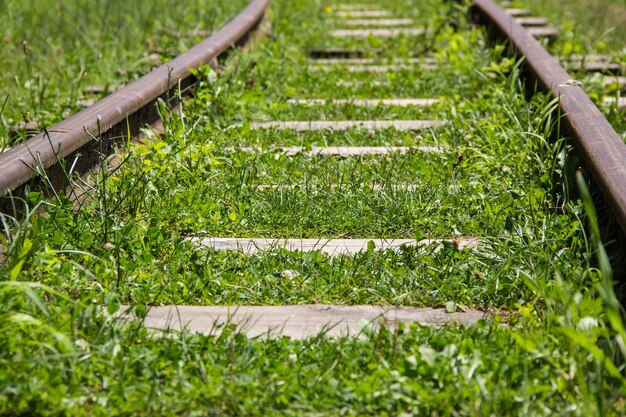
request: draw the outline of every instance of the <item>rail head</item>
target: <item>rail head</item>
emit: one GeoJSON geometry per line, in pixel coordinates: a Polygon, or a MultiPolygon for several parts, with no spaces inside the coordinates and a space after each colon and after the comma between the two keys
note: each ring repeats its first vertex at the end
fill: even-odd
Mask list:
{"type": "Polygon", "coordinates": [[[576,82],[530,33],[500,7],[489,0],[474,0],[472,7],[474,14],[480,22],[491,26],[510,41],[511,45],[525,58],[525,64],[532,75],[543,89],[559,99],[564,124],[571,134],[575,146],[580,153],[600,190],[603,194],[622,230],[626,235],[626,145],[604,116],[582,89],[580,83],[576,82]]]}
{"type": "Polygon", "coordinates": [[[93,148],[94,136],[114,136],[111,132],[117,129],[117,134],[136,134],[143,125],[155,123],[156,110],[147,108],[153,107],[156,100],[180,84],[191,84],[193,76],[189,70],[212,62],[230,47],[236,44],[255,28],[263,17],[269,5],[269,0],[251,0],[247,6],[228,23],[205,40],[179,56],[153,70],[142,77],[85,109],[75,114],[35,136],[0,155],[0,197],[7,195],[32,180],[43,170],[47,171],[59,165],[64,159],[80,153],[85,170],[94,165],[93,148]]]}

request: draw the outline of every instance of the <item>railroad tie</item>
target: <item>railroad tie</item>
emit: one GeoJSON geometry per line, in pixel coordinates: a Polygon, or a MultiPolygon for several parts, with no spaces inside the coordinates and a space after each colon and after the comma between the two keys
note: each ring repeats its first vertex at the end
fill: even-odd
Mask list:
{"type": "Polygon", "coordinates": [[[506,15],[507,14],[512,17],[531,17],[532,13],[528,10],[527,9],[511,8],[507,8],[506,10],[505,8],[506,15]]]}
{"type": "Polygon", "coordinates": [[[369,27],[378,27],[382,28],[387,27],[398,27],[409,26],[413,23],[413,19],[351,19],[340,22],[346,26],[369,27]]]}
{"type": "Polygon", "coordinates": [[[573,71],[597,72],[599,73],[620,75],[626,67],[623,64],[621,65],[615,62],[612,62],[614,58],[609,55],[597,55],[592,54],[588,55],[574,55],[567,57],[563,57],[560,59],[566,68],[573,71]]]}
{"type": "Polygon", "coordinates": [[[308,55],[313,59],[333,59],[344,58],[355,58],[362,57],[369,52],[374,54],[378,54],[381,52],[379,50],[367,51],[365,49],[355,48],[344,48],[336,47],[330,48],[309,48],[307,51],[308,55]]]}
{"type": "Polygon", "coordinates": [[[546,26],[548,23],[548,19],[544,17],[516,17],[515,20],[516,22],[525,27],[539,27],[546,26]]]}
{"type": "Polygon", "coordinates": [[[427,247],[431,253],[437,252],[446,244],[451,244],[458,249],[475,249],[484,246],[476,237],[461,237],[453,239],[424,239],[420,240],[412,239],[328,239],[324,238],[306,239],[290,239],[268,238],[261,237],[255,238],[205,237],[191,237],[186,239],[201,247],[212,249],[216,251],[235,251],[250,255],[262,252],[283,249],[290,251],[310,252],[319,251],[330,256],[353,255],[366,251],[373,245],[375,250],[381,251],[390,250],[398,250],[409,247],[427,247]]]}
{"type": "Polygon", "coordinates": [[[625,110],[626,108],[626,97],[606,97],[603,102],[605,106],[610,107],[616,107],[620,110],[625,110]]]}
{"type": "Polygon", "coordinates": [[[339,80],[336,84],[343,87],[357,87],[367,85],[367,86],[378,87],[390,86],[392,84],[387,80],[375,80],[368,82],[361,81],[357,81],[339,80]]]}
{"type": "MultiPolygon", "coordinates": [[[[363,192],[368,189],[374,192],[411,192],[431,190],[440,186],[433,187],[429,182],[419,182],[417,183],[395,183],[397,184],[370,183],[354,185],[346,184],[319,184],[306,183],[288,184],[264,184],[252,185],[251,187],[258,191],[287,190],[306,190],[313,192],[341,191],[346,194],[356,192],[363,192]]],[[[451,192],[459,192],[463,186],[457,183],[443,186],[451,192]]]]}
{"type": "Polygon", "coordinates": [[[610,62],[614,59],[614,55],[602,54],[573,54],[568,56],[560,58],[566,59],[572,61],[589,61],[606,62],[610,62]]]}
{"type": "Polygon", "coordinates": [[[558,36],[558,32],[555,28],[545,27],[528,27],[527,29],[530,34],[536,38],[540,39],[543,38],[547,39],[551,41],[555,40],[558,36]]]}
{"type": "Polygon", "coordinates": [[[377,5],[370,3],[363,3],[359,4],[339,4],[331,5],[331,10],[345,11],[362,10],[369,10],[376,9],[377,5]]]}
{"type": "Polygon", "coordinates": [[[392,65],[358,65],[336,66],[309,65],[308,70],[312,72],[318,72],[345,71],[351,73],[380,73],[418,70],[436,70],[438,67],[434,64],[426,62],[420,65],[413,65],[415,64],[407,65],[398,64],[392,65]]]}
{"type": "Polygon", "coordinates": [[[349,11],[345,10],[341,10],[334,13],[337,17],[350,18],[373,18],[388,17],[392,16],[392,12],[387,10],[351,10],[349,11]]]}
{"type": "MultiPolygon", "coordinates": [[[[379,59],[363,58],[340,57],[338,58],[319,58],[313,59],[309,62],[314,65],[372,65],[385,64],[387,63],[379,59]]],[[[436,58],[432,57],[422,57],[418,58],[406,58],[392,63],[401,65],[418,64],[422,64],[426,63],[431,64],[435,64],[438,62],[436,58]]]]}
{"type": "Polygon", "coordinates": [[[289,99],[287,102],[291,104],[303,105],[307,106],[324,105],[332,104],[333,105],[350,105],[364,107],[394,106],[401,107],[417,106],[422,107],[431,106],[440,102],[440,100],[431,98],[415,99],[407,99],[394,98],[390,99],[337,99],[333,100],[321,99],[289,99]]]}
{"type": "Polygon", "coordinates": [[[602,82],[603,87],[605,88],[616,87],[620,90],[624,92],[626,92],[626,76],[609,76],[604,78],[602,82]]]}
{"type": "Polygon", "coordinates": [[[306,131],[329,130],[339,131],[353,129],[361,129],[371,131],[393,128],[397,130],[402,130],[411,131],[437,127],[443,124],[443,122],[434,120],[345,120],[341,121],[283,121],[255,122],[250,124],[250,128],[254,130],[259,129],[268,129],[306,131]]]}
{"type": "Polygon", "coordinates": [[[350,57],[348,50],[341,50],[342,55],[337,54],[336,57],[318,57],[327,55],[319,55],[310,61],[309,70],[314,72],[319,71],[327,72],[344,70],[351,73],[364,72],[378,73],[381,72],[396,71],[420,69],[433,70],[437,69],[437,59],[433,57],[408,58],[390,63],[380,59],[350,57]]]}
{"type": "Polygon", "coordinates": [[[571,62],[566,64],[567,68],[573,71],[578,71],[593,72],[604,73],[617,74],[621,73],[624,67],[616,63],[596,62],[571,62]]]}
{"type": "MultiPolygon", "coordinates": [[[[444,153],[444,148],[435,146],[329,146],[323,147],[313,146],[309,151],[306,147],[298,146],[288,146],[286,147],[278,147],[270,148],[268,152],[278,152],[287,156],[293,156],[301,154],[312,156],[340,156],[344,157],[355,156],[378,155],[403,154],[411,152],[436,153],[444,153]]],[[[231,151],[237,150],[248,153],[260,153],[264,150],[259,147],[241,147],[239,148],[227,148],[224,150],[231,151]]]]}
{"type": "MultiPolygon", "coordinates": [[[[172,305],[149,308],[143,322],[147,328],[155,330],[186,330],[192,333],[211,335],[219,334],[226,324],[231,324],[243,331],[250,337],[264,337],[271,338],[285,336],[295,339],[305,339],[323,333],[329,337],[361,336],[368,328],[375,329],[383,325],[395,330],[399,323],[409,324],[416,323],[425,326],[440,327],[447,324],[472,325],[483,319],[488,318],[489,314],[478,310],[468,309],[461,311],[450,312],[443,308],[428,308],[358,305],[351,306],[316,304],[311,305],[261,306],[178,306],[172,305]]],[[[133,316],[130,306],[122,306],[118,317],[133,316]]]]}
{"type": "Polygon", "coordinates": [[[330,32],[330,35],[334,37],[342,38],[365,39],[371,36],[381,38],[391,38],[401,36],[421,36],[425,34],[426,30],[422,28],[399,28],[389,29],[377,28],[379,29],[372,28],[370,29],[346,29],[334,30],[330,32]]]}

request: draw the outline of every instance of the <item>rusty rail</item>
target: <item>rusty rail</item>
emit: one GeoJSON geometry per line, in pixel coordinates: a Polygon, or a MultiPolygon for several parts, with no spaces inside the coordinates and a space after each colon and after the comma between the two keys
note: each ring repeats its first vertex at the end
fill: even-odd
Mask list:
{"type": "Polygon", "coordinates": [[[474,0],[473,11],[479,22],[490,26],[508,39],[518,52],[525,57],[525,64],[530,73],[544,90],[559,98],[565,126],[571,135],[575,146],[584,160],[596,183],[603,194],[622,230],[626,235],[626,146],[599,110],[581,88],[550,54],[542,46],[533,36],[502,9],[489,0],[474,0]]]}
{"type": "Polygon", "coordinates": [[[49,179],[56,188],[61,187],[65,179],[63,164],[73,167],[73,172],[85,172],[100,161],[100,152],[111,153],[116,139],[136,135],[142,127],[155,123],[159,118],[155,103],[161,97],[166,97],[180,88],[186,89],[196,81],[188,69],[211,63],[230,48],[239,43],[259,24],[269,4],[269,0],[251,0],[245,9],[222,28],[202,42],[181,55],[155,69],[134,82],[70,117],[32,138],[0,155],[0,197],[14,192],[46,171],[49,179]],[[99,141],[94,140],[94,136],[99,136],[99,141]]]}

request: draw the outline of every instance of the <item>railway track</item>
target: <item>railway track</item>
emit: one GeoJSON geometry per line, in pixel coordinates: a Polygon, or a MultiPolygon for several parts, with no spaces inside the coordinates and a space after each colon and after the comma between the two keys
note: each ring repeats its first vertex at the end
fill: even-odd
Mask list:
{"type": "MultiPolygon", "coordinates": [[[[202,376],[191,384],[210,384],[205,365],[182,364],[204,356],[193,349],[211,344],[230,346],[232,356],[212,346],[215,362],[232,361],[212,386],[217,393],[221,384],[234,390],[214,410],[233,414],[263,410],[294,412],[399,412],[446,414],[451,411],[432,398],[452,398],[453,409],[479,413],[549,413],[568,405],[584,412],[619,408],[618,384],[604,381],[600,392],[618,403],[597,405],[587,393],[574,399],[590,366],[584,359],[590,356],[616,381],[621,373],[611,361],[576,338],[605,338],[619,357],[619,318],[604,327],[591,314],[600,307],[588,284],[602,287],[608,316],[619,310],[611,296],[612,279],[596,235],[585,241],[583,202],[569,196],[579,155],[584,174],[603,198],[616,236],[626,233],[626,145],[581,87],[541,45],[559,36],[544,20],[519,9],[499,7],[488,0],[474,0],[473,21],[457,16],[457,6],[426,2],[421,11],[401,10],[400,3],[336,4],[310,11],[318,31],[281,2],[275,6],[270,36],[244,54],[230,51],[264,23],[268,0],[253,0],[241,14],[203,43],[87,109],[0,155],[0,191],[4,196],[5,272],[16,280],[22,274],[61,293],[94,295],[100,321],[134,329],[124,343],[177,346],[183,328],[196,336],[178,367],[202,376]],[[349,356],[375,349],[346,376],[333,373],[350,366],[341,351],[344,342],[349,356]],[[500,43],[489,49],[487,34],[505,39],[523,61],[507,56],[500,43]],[[359,391],[359,379],[369,376],[382,399],[359,391]],[[24,198],[37,207],[25,209],[25,224],[12,215],[24,198]],[[546,376],[554,388],[545,395],[532,391],[546,376]],[[238,349],[277,350],[258,359],[238,349]],[[320,383],[329,399],[329,407],[313,397],[320,383]],[[41,184],[56,197],[48,204],[37,191],[41,184]],[[541,88],[526,100],[522,81],[541,88]],[[561,326],[560,339],[551,337],[549,326],[561,326]],[[310,381],[288,379],[288,374],[309,375],[310,381]],[[251,396],[252,403],[237,397],[237,390],[251,396]],[[141,145],[129,141],[142,131],[141,145]],[[505,387],[501,399],[488,395],[505,387]],[[275,354],[282,369],[271,363],[275,354]]],[[[601,71],[614,78],[614,63],[585,57],[568,61],[580,71],[601,71]]],[[[215,404],[216,395],[205,398],[179,410],[215,404]]],[[[152,376],[164,390],[168,376],[152,376]]]]}

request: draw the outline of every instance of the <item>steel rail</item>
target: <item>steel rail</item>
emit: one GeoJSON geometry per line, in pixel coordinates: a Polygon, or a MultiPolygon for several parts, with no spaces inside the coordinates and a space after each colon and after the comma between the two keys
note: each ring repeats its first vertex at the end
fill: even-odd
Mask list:
{"type": "Polygon", "coordinates": [[[242,41],[261,21],[269,4],[269,0],[251,0],[247,6],[228,23],[205,40],[179,56],[153,70],[137,80],[92,105],[0,155],[0,197],[13,192],[46,171],[54,187],[62,187],[64,180],[63,165],[72,166],[74,172],[85,172],[99,162],[101,149],[110,154],[117,139],[136,135],[142,127],[155,123],[159,118],[155,103],[161,97],[166,97],[180,88],[188,88],[196,81],[189,70],[213,62],[228,49],[242,41]]]}
{"type": "Polygon", "coordinates": [[[559,100],[565,126],[571,135],[575,146],[581,155],[625,235],[626,233],[626,146],[622,140],[599,110],[576,82],[527,30],[501,8],[489,0],[474,0],[472,7],[474,15],[478,18],[478,22],[488,25],[497,30],[501,36],[505,36],[524,58],[526,67],[544,90],[548,91],[559,100]]]}

